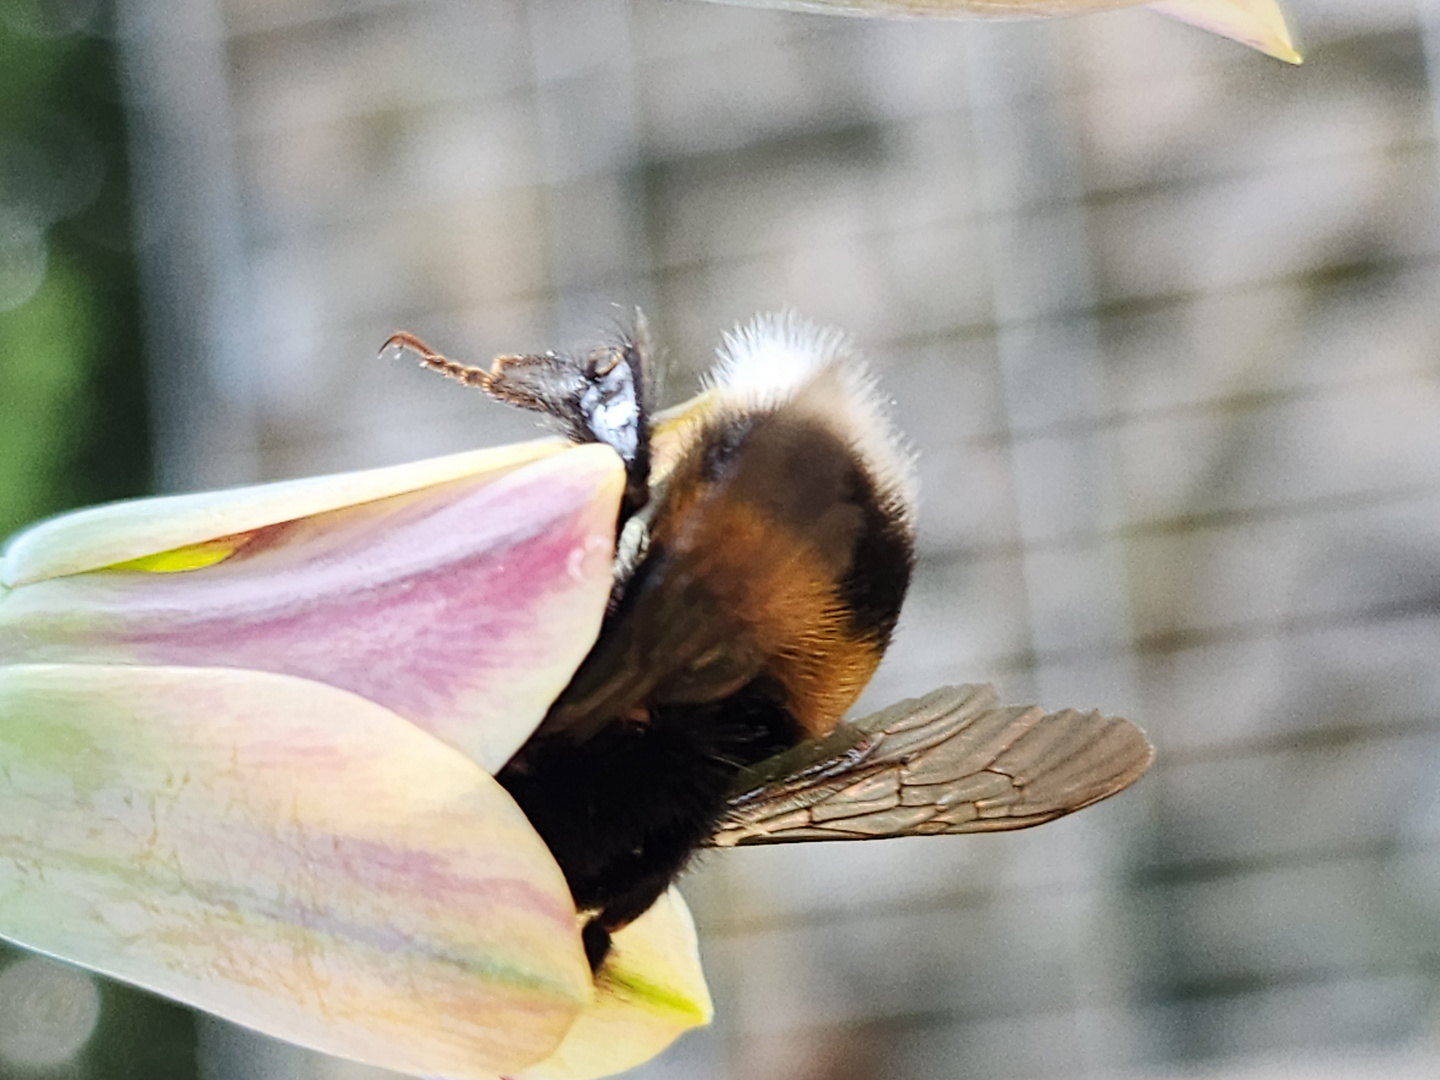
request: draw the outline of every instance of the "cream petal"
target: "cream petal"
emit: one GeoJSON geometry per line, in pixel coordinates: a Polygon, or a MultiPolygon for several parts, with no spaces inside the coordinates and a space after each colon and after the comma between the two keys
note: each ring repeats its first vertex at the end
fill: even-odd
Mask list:
{"type": "Polygon", "coordinates": [[[1148,5],[1153,10],[1251,46],[1271,56],[1292,64],[1300,64],[1303,58],[1293,43],[1281,9],[1276,0],[1164,0],[1148,5]]]}
{"type": "Polygon", "coordinates": [[[240,668],[294,675],[348,690],[383,705],[461,750],[493,774],[535,729],[597,637],[610,591],[615,524],[625,476],[619,458],[607,447],[590,444],[504,471],[491,471],[291,521],[254,533],[233,557],[202,569],[167,574],[115,568],[37,581],[0,596],[0,662],[86,662],[240,668]]]}
{"type": "Polygon", "coordinates": [[[558,1049],[548,1059],[519,1073],[515,1080],[592,1080],[634,1067],[657,1055],[685,1030],[711,1022],[713,1007],[700,964],[693,920],[680,894],[673,888],[635,922],[614,934],[611,953],[596,977],[597,996],[586,1006],[558,1049]]]}
{"type": "Polygon", "coordinates": [[[124,501],[72,512],[34,526],[12,538],[0,556],[0,585],[13,587],[52,577],[84,572],[199,543],[467,477],[500,472],[565,450],[569,444],[559,438],[541,440],[473,451],[389,467],[207,492],[124,501]]]}
{"type": "Polygon", "coordinates": [[[1290,38],[1277,0],[1167,0],[1149,3],[1145,0],[714,0],[723,3],[826,14],[886,17],[968,18],[1014,18],[1071,16],[1143,6],[1247,44],[1287,62],[1299,63],[1301,59],[1290,38]]]}
{"type": "Polygon", "coordinates": [[[715,2],[739,6],[777,9],[812,13],[870,17],[963,19],[968,18],[1014,19],[1031,17],[1066,16],[1115,10],[1143,5],[1148,0],[711,0],[715,2]]]}
{"type": "Polygon", "coordinates": [[[504,791],[472,762],[383,708],[349,693],[291,677],[227,670],[20,665],[0,669],[0,935],[304,1046],[406,1072],[480,1078],[521,1069],[552,1053],[591,994],[591,982],[564,878],[537,835],[504,791]]]}

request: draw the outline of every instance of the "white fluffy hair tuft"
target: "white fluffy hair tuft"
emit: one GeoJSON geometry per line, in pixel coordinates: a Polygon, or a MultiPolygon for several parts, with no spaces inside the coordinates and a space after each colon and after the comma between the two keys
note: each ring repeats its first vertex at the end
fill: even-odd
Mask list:
{"type": "Polygon", "coordinates": [[[912,522],[917,490],[913,454],[890,420],[890,404],[851,338],[838,328],[820,326],[787,308],[778,312],[760,314],[724,336],[717,363],[705,380],[706,388],[720,396],[725,405],[740,411],[786,407],[803,410],[825,423],[855,451],[883,492],[897,501],[907,520],[912,522]]]}

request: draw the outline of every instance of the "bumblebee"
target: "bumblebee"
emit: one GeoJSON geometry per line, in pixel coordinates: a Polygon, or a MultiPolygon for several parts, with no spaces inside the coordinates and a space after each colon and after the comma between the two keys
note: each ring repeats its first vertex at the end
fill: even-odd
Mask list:
{"type": "Polygon", "coordinates": [[[891,639],[915,564],[916,485],[912,455],[893,425],[875,379],[847,336],[786,313],[760,316],[726,336],[699,396],[667,412],[651,413],[651,347],[643,318],[612,344],[584,353],[501,356],[486,370],[452,362],[403,332],[386,343],[498,400],[548,415],[575,442],[605,442],[623,458],[628,481],[616,526],[615,579],[606,617],[594,647],[542,722],[497,777],[549,845],[587,922],[582,938],[592,967],[602,964],[613,933],[648,909],[702,846],[981,831],[1036,825],[1115,793],[1141,775],[1153,754],[1142,733],[1127,721],[1071,711],[1047,715],[1037,708],[998,709],[989,687],[951,687],[851,724],[841,720],[873,674],[891,639]]]}

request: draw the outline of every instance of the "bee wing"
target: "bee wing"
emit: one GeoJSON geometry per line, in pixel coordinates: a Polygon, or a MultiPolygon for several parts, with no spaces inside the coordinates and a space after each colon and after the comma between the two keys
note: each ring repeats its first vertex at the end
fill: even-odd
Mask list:
{"type": "Polygon", "coordinates": [[[536,733],[543,735],[561,733],[578,742],[592,737],[616,716],[660,691],[670,701],[717,701],[756,677],[764,662],[735,623],[727,619],[697,580],[691,561],[667,559],[653,563],[626,596],[623,616],[610,622],[560,698],[555,702],[536,733]]]}
{"type": "Polygon", "coordinates": [[[743,774],[710,846],[984,832],[1024,828],[1050,821],[1122,791],[1147,770],[1155,751],[1142,731],[1127,720],[1068,709],[1048,714],[1036,706],[997,706],[995,690],[988,686],[944,687],[919,700],[909,699],[859,721],[843,725],[827,739],[783,754],[743,774]]]}

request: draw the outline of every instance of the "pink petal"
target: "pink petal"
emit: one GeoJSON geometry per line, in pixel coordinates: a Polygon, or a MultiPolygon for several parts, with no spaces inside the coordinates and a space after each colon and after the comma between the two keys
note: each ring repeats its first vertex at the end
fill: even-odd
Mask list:
{"type": "Polygon", "coordinates": [[[547,850],[509,797],[473,762],[381,707],[346,692],[291,677],[216,669],[19,665],[0,668],[0,935],[305,1046],[402,1071],[478,1079],[524,1067],[552,1053],[592,992],[566,884],[547,850]]]}
{"type": "Polygon", "coordinates": [[[439,457],[390,467],[198,493],[124,501],[75,511],[35,525],[10,539],[0,557],[0,587],[15,587],[47,578],[94,570],[158,553],[427,487],[463,477],[502,472],[566,449],[570,444],[558,439],[545,439],[439,457]]]}
{"type": "Polygon", "coordinates": [[[39,581],[0,596],[0,662],[43,661],[227,667],[296,675],[353,692],[396,712],[495,772],[530,735],[597,637],[611,585],[615,525],[624,478],[619,458],[605,446],[583,446],[507,471],[473,476],[272,526],[253,534],[237,553],[215,565],[179,573],[152,573],[118,568],[39,581]]]}

